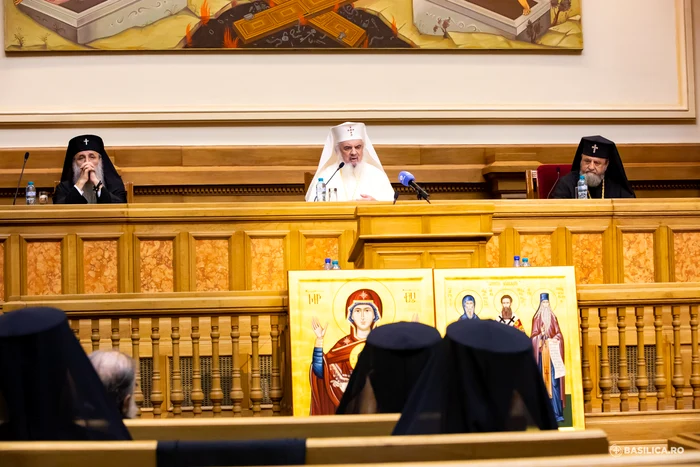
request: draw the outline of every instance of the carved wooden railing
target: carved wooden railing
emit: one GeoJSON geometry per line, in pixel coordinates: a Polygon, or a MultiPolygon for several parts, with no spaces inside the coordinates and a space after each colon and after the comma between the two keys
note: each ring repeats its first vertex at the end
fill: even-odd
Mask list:
{"type": "Polygon", "coordinates": [[[159,418],[164,417],[240,416],[245,415],[260,416],[264,412],[279,416],[289,405],[283,398],[283,363],[288,356],[286,297],[278,293],[234,293],[208,294],[157,294],[126,294],[93,300],[74,300],[76,296],[38,302],[22,302],[8,303],[5,312],[26,305],[55,306],[66,311],[72,329],[86,351],[117,349],[131,355],[137,365],[135,399],[139,408],[139,416],[159,418]],[[261,356],[267,360],[265,372],[261,368],[261,356]],[[222,366],[223,360],[227,362],[225,372],[222,366]]]}
{"type": "Polygon", "coordinates": [[[578,286],[578,303],[580,311],[584,405],[586,413],[596,412],[700,409],[700,351],[698,345],[700,294],[700,283],[679,284],[578,286]],[[633,361],[628,358],[628,354],[637,356],[633,361]],[[617,370],[611,371],[613,364],[617,370]]]}

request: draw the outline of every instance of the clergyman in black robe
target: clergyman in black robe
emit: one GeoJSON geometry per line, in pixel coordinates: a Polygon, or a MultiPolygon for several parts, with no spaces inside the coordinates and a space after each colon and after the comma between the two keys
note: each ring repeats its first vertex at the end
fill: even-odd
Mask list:
{"type": "Polygon", "coordinates": [[[57,187],[54,197],[54,204],[94,204],[123,203],[127,202],[126,192],[122,180],[108,156],[105,150],[103,141],[99,136],[91,135],[81,135],[70,139],[67,149],[60,183],[57,187]]]}
{"type": "Polygon", "coordinates": [[[618,151],[615,143],[601,136],[582,137],[573,162],[571,172],[559,179],[550,198],[561,199],[577,199],[577,186],[580,175],[584,175],[588,188],[588,197],[592,199],[613,198],[636,198],[635,194],[629,183],[618,151]]]}

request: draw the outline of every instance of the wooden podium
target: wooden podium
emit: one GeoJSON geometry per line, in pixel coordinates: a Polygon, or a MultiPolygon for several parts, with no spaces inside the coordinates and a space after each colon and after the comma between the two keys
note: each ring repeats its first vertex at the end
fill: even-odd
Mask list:
{"type": "Polygon", "coordinates": [[[355,269],[451,268],[465,268],[486,267],[486,244],[493,234],[492,221],[495,206],[490,203],[447,203],[443,202],[438,205],[431,205],[421,202],[411,202],[398,205],[378,205],[358,206],[355,213],[358,221],[357,236],[349,256],[349,261],[354,263],[355,269]]]}

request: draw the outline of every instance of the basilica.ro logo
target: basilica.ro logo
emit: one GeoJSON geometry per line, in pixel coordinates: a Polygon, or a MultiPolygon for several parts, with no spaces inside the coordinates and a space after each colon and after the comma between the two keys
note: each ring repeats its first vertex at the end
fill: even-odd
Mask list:
{"type": "Polygon", "coordinates": [[[609,450],[610,454],[614,457],[620,457],[623,453],[623,448],[615,444],[614,444],[610,446],[609,450]]]}

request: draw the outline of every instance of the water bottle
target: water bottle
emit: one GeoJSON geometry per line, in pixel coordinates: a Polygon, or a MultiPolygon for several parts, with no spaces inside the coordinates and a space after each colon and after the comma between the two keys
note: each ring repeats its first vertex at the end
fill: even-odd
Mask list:
{"type": "Polygon", "coordinates": [[[333,260],[332,263],[332,270],[339,270],[342,268],[340,268],[338,260],[333,260]]]}
{"type": "Polygon", "coordinates": [[[530,267],[529,261],[527,257],[523,257],[522,260],[522,267],[530,267]]]}
{"type": "Polygon", "coordinates": [[[323,269],[326,270],[331,270],[332,265],[331,264],[331,259],[326,257],[323,269]]]}
{"type": "Polygon", "coordinates": [[[36,189],[32,181],[29,181],[26,190],[26,204],[28,205],[32,205],[36,204],[36,189]]]}
{"type": "Polygon", "coordinates": [[[514,256],[514,262],[513,267],[519,267],[521,266],[520,261],[520,256],[516,256],[518,255],[514,256]]]}
{"type": "Polygon", "coordinates": [[[577,198],[580,199],[588,199],[588,187],[584,175],[580,175],[579,180],[577,186],[577,198]]]}
{"type": "Polygon", "coordinates": [[[325,201],[326,201],[326,185],[323,178],[319,178],[316,187],[316,200],[320,202],[325,201]]]}

